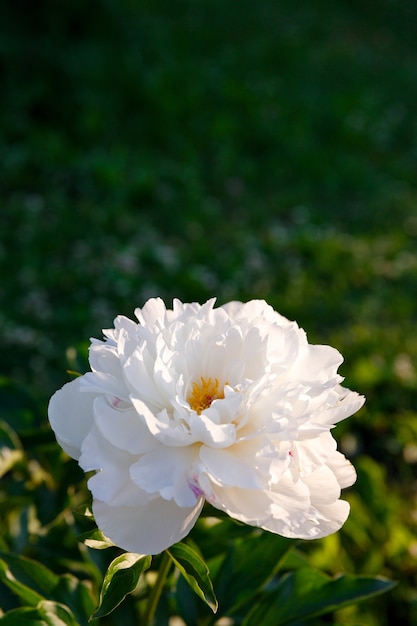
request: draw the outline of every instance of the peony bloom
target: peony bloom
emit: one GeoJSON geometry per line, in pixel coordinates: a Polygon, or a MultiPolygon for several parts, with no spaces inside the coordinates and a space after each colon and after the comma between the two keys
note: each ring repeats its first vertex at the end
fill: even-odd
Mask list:
{"type": "Polygon", "coordinates": [[[117,545],[128,551],[155,555],[186,536],[196,521],[205,501],[236,519],[287,537],[313,539],[338,531],[348,516],[349,504],[339,499],[342,488],[352,485],[356,477],[354,468],[337,449],[330,430],[334,424],[356,412],[364,404],[364,398],[340,385],[342,378],[336,371],[344,359],[333,347],[308,344],[304,331],[262,301],[234,302],[214,309],[214,298],[203,305],[174,301],[173,310],[167,310],[161,299],[152,299],[135,311],[139,324],[122,316],[116,317],[114,329],[104,331],[105,341],[92,340],[90,351],[91,372],[73,380],[52,396],[49,406],[49,419],[59,444],[87,472],[96,472],[87,482],[93,497],[93,510],[98,527],[117,545]]]}

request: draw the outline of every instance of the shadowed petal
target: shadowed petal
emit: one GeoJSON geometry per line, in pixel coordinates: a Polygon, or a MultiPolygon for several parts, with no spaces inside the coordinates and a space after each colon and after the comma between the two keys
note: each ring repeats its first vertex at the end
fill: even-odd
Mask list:
{"type": "Polygon", "coordinates": [[[154,436],[150,433],[147,427],[134,409],[118,410],[112,407],[104,396],[97,397],[94,404],[95,420],[97,426],[102,435],[115,446],[132,454],[140,454],[146,452],[156,446],[158,443],[154,436]]]}
{"type": "Polygon", "coordinates": [[[125,550],[141,554],[158,554],[186,536],[194,525],[202,508],[204,500],[200,499],[194,507],[178,507],[174,501],[168,501],[158,497],[141,506],[111,506],[97,499],[93,501],[93,512],[97,524],[104,534],[108,537],[117,545],[125,550]]]}
{"type": "Polygon", "coordinates": [[[96,394],[81,393],[82,377],[79,377],[65,385],[53,395],[49,403],[48,411],[48,415],[51,426],[60,445],[68,455],[75,459],[79,458],[81,451],[81,444],[91,427],[93,422],[93,405],[96,394]]]}
{"type": "Polygon", "coordinates": [[[149,495],[132,482],[129,474],[130,466],[136,461],[136,457],[129,454],[117,448],[102,436],[95,424],[85,439],[82,445],[82,451],[79,461],[80,465],[85,472],[96,471],[96,474],[89,479],[88,486],[94,497],[114,506],[119,505],[136,505],[145,503],[150,499],[149,495]]]}

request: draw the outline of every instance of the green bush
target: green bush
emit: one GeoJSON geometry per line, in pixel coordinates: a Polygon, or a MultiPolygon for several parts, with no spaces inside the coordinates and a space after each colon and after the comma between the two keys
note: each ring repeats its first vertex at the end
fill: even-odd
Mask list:
{"type": "MultiPolygon", "coordinates": [[[[72,513],[87,497],[81,471],[58,450],[46,420],[46,404],[52,392],[69,378],[65,370],[85,371],[88,337],[98,337],[118,313],[129,315],[150,296],[202,301],[214,295],[220,300],[262,298],[305,328],[311,341],[335,345],[344,355],[346,384],[367,395],[367,406],[335,431],[342,448],[357,466],[359,479],[348,494],[352,515],[340,534],[302,547],[310,562],[330,573],[382,574],[400,582],[396,590],[357,609],[343,609],[334,617],[341,624],[413,624],[417,621],[416,500],[417,370],[416,300],[417,290],[416,84],[415,3],[300,1],[292,5],[279,1],[161,0],[96,0],[90,3],[16,0],[0,7],[0,45],[3,76],[0,104],[1,207],[0,228],[0,375],[0,475],[0,550],[37,559],[55,572],[98,583],[104,568],[102,554],[91,556],[75,539],[82,524],[72,513]]],[[[1,607],[6,612],[19,606],[9,589],[0,587],[1,607]]]]}

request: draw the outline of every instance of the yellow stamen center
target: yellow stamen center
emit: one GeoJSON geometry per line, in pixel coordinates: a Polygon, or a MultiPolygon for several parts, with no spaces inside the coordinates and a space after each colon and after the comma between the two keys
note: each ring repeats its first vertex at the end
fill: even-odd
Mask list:
{"type": "Polygon", "coordinates": [[[200,382],[194,382],[192,385],[192,391],[188,398],[188,402],[191,408],[196,411],[199,415],[206,409],[207,409],[215,399],[224,399],[224,391],[219,389],[219,383],[218,379],[212,379],[211,377],[207,379],[202,376],[200,378],[200,382]]]}

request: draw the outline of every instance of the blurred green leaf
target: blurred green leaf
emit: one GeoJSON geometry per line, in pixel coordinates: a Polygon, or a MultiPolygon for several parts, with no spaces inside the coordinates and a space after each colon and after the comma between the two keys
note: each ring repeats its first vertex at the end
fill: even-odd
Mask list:
{"type": "Polygon", "coordinates": [[[18,450],[12,449],[5,447],[0,448],[0,478],[13,468],[13,466],[24,458],[24,454],[22,450],[18,450]]]}
{"type": "Polygon", "coordinates": [[[0,420],[0,478],[8,472],[18,462],[24,458],[24,453],[22,449],[22,445],[16,433],[5,420],[0,420]]]}
{"type": "Polygon", "coordinates": [[[8,612],[0,618],[0,624],[3,626],[79,626],[77,621],[67,607],[57,603],[49,601],[41,601],[35,609],[26,607],[12,610],[8,612]]]}
{"type": "Polygon", "coordinates": [[[69,574],[57,576],[42,564],[24,557],[17,557],[0,552],[0,580],[19,597],[24,604],[34,607],[44,600],[54,601],[67,605],[75,614],[79,625],[87,624],[88,618],[94,607],[93,600],[87,587],[75,577],[69,574]]]}
{"type": "Polygon", "coordinates": [[[199,554],[184,542],[180,542],[170,547],[167,551],[171,559],[194,591],[211,609],[215,613],[218,607],[218,603],[214,592],[207,565],[199,554]]]}
{"type": "Polygon", "coordinates": [[[0,376],[0,400],[1,414],[4,419],[10,426],[14,430],[20,435],[26,433],[30,433],[41,425],[41,414],[37,403],[27,387],[12,379],[0,376]]]}
{"type": "Polygon", "coordinates": [[[383,578],[379,578],[345,575],[332,579],[321,572],[310,568],[305,568],[284,575],[273,590],[266,592],[261,596],[259,601],[249,613],[243,622],[243,626],[281,626],[294,624],[301,620],[309,619],[367,599],[392,589],[397,583],[383,578]]]}
{"type": "Polygon", "coordinates": [[[4,446],[5,447],[16,449],[21,449],[22,445],[19,438],[17,434],[11,426],[4,420],[0,420],[0,448],[4,446]]]}
{"type": "Polygon", "coordinates": [[[90,616],[94,609],[95,604],[91,592],[83,582],[78,580],[75,576],[69,574],[65,574],[59,577],[58,585],[53,589],[51,596],[55,601],[65,604],[72,612],[77,620],[79,626],[87,625],[90,616]]]}
{"type": "Polygon", "coordinates": [[[0,618],[0,622],[1,626],[49,626],[49,624],[41,610],[29,608],[18,608],[7,612],[5,615],[0,618]]]}
{"type": "Polygon", "coordinates": [[[59,578],[41,564],[23,557],[16,557],[2,552],[0,555],[0,579],[5,584],[26,604],[30,606],[35,606],[50,593],[58,583],[59,578]]]}
{"type": "Polygon", "coordinates": [[[107,615],[113,611],[123,600],[129,593],[133,592],[136,587],[142,573],[148,569],[151,565],[152,557],[133,553],[125,553],[114,559],[108,568],[105,576],[100,594],[99,604],[92,617],[97,618],[107,615]]]}
{"type": "Polygon", "coordinates": [[[26,604],[30,606],[35,606],[44,598],[29,586],[23,584],[16,579],[13,575],[5,562],[0,559],[0,580],[10,589],[26,604]]]}

